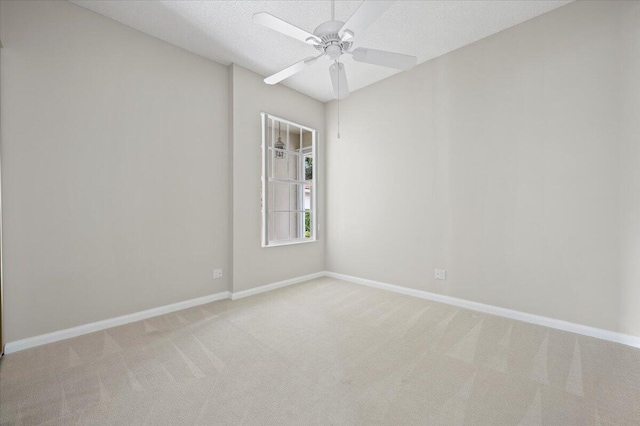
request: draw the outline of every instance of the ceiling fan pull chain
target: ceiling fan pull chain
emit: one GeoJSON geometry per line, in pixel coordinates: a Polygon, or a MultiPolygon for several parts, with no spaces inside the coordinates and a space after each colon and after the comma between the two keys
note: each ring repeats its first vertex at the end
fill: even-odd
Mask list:
{"type": "MultiPolygon", "coordinates": [[[[338,96],[337,103],[338,114],[337,115],[337,138],[340,139],[340,96],[338,96]]],[[[338,92],[340,95],[340,79],[338,78],[337,82],[338,92]]],[[[339,70],[340,65],[337,59],[335,62],[339,70]]]]}
{"type": "Polygon", "coordinates": [[[338,129],[337,134],[337,138],[340,139],[340,99],[338,99],[338,116],[337,125],[338,129]]]}

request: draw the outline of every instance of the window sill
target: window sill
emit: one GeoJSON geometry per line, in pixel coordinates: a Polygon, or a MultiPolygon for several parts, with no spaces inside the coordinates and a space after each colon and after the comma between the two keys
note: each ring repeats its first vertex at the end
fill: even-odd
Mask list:
{"type": "Polygon", "coordinates": [[[307,239],[303,240],[288,241],[278,242],[273,242],[267,245],[262,244],[262,248],[278,247],[294,245],[313,243],[318,241],[318,239],[307,239]]]}

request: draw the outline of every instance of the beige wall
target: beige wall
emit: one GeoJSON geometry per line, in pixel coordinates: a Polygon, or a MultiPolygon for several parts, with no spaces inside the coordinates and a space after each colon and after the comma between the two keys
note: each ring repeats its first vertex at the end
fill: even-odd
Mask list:
{"type": "Polygon", "coordinates": [[[640,336],[640,201],[639,56],[640,2],[576,2],[354,93],[340,103],[341,140],[336,138],[337,102],[327,104],[327,266],[329,270],[640,336]],[[447,269],[447,281],[434,280],[434,267],[447,269]]]}
{"type": "Polygon", "coordinates": [[[214,267],[229,269],[228,239],[228,85],[226,68],[146,35],[67,2],[2,1],[1,6],[3,54],[1,71],[5,281],[4,341],[14,340],[227,290],[227,279],[212,280],[214,267]]]}
{"type": "Polygon", "coordinates": [[[621,47],[620,45],[622,59],[618,65],[622,73],[620,82],[622,97],[620,105],[621,129],[622,133],[620,157],[620,180],[619,191],[621,204],[620,231],[621,274],[620,287],[620,324],[640,336],[640,77],[640,5],[636,1],[635,5],[629,5],[627,9],[623,9],[624,16],[620,21],[621,47]]]}
{"type": "Polygon", "coordinates": [[[271,86],[264,84],[260,75],[233,64],[228,71],[232,73],[233,89],[232,110],[233,126],[233,291],[241,291],[287,279],[322,271],[325,265],[324,210],[324,180],[320,179],[318,186],[319,219],[320,229],[318,242],[265,248],[261,246],[261,112],[266,112],[319,130],[319,166],[322,174],[324,145],[324,104],[281,85],[271,86]]]}

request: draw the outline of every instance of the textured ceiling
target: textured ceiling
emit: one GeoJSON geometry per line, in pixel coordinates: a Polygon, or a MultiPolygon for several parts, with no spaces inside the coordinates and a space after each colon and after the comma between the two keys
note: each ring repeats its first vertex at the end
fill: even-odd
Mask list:
{"type": "MultiPolygon", "coordinates": [[[[253,23],[252,16],[255,12],[265,11],[311,32],[321,23],[330,19],[331,2],[324,0],[253,1],[241,0],[215,1],[176,1],[70,0],[74,3],[187,50],[225,65],[234,62],[264,76],[272,74],[306,57],[317,54],[314,48],[269,29],[253,23]]],[[[569,3],[569,1],[398,1],[363,34],[356,34],[354,47],[366,47],[416,55],[419,64],[569,3]]],[[[280,83],[324,102],[333,99],[333,94],[328,69],[330,61],[323,59],[299,74],[280,83]]],[[[354,62],[347,54],[340,59],[344,62],[351,92],[395,74],[399,71],[368,64],[354,62]]],[[[336,19],[345,22],[362,1],[340,1],[336,1],[336,19]]]]}

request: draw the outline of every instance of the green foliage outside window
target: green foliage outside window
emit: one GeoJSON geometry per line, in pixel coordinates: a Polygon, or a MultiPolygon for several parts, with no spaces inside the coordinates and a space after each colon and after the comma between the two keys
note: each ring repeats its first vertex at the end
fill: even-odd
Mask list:
{"type": "Polygon", "coordinates": [[[311,180],[313,177],[313,169],[312,158],[310,157],[305,157],[305,180],[311,180]]]}

